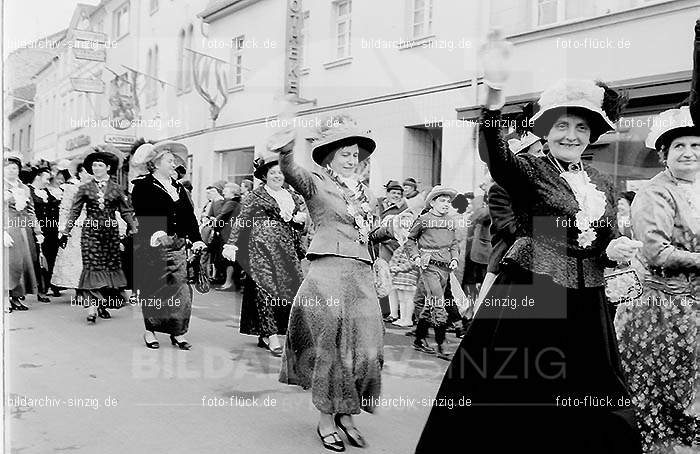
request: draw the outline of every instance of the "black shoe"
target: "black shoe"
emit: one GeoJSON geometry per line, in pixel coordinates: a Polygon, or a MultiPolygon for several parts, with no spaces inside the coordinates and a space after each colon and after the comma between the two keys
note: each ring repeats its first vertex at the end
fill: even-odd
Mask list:
{"type": "Polygon", "coordinates": [[[16,311],[24,311],[28,310],[28,307],[22,304],[18,298],[11,297],[10,300],[10,307],[9,312],[16,311]]]}
{"type": "Polygon", "coordinates": [[[91,314],[89,314],[86,318],[87,322],[90,323],[95,324],[96,322],[96,320],[97,314],[93,313],[91,314]]]}
{"type": "Polygon", "coordinates": [[[16,298],[19,299],[21,301],[23,301],[27,298],[23,295],[16,298]]]}
{"type": "Polygon", "coordinates": [[[257,347],[269,350],[269,345],[260,337],[259,336],[257,347]]]}
{"type": "Polygon", "coordinates": [[[58,288],[53,288],[52,291],[52,296],[57,297],[63,296],[58,288]]]}
{"type": "Polygon", "coordinates": [[[322,435],[320,431],[320,425],[317,428],[317,433],[322,442],[323,445],[326,449],[337,452],[344,452],[345,448],[344,444],[342,440],[339,436],[337,432],[334,432],[325,436],[322,435]],[[331,442],[325,441],[330,438],[334,441],[331,442]]]}
{"type": "Polygon", "coordinates": [[[451,355],[445,352],[443,348],[442,344],[438,344],[435,351],[438,358],[449,361],[451,359],[451,355]]]}
{"type": "Polygon", "coordinates": [[[50,300],[48,296],[44,296],[38,295],[37,298],[38,301],[44,303],[50,303],[50,300]]]}
{"type": "Polygon", "coordinates": [[[97,314],[100,318],[105,319],[109,319],[111,318],[111,314],[102,306],[99,306],[97,310],[97,314]]]}
{"type": "Polygon", "coordinates": [[[413,344],[413,348],[416,350],[424,353],[433,355],[437,353],[436,352],[432,347],[430,347],[426,340],[421,340],[417,339],[413,344]]]}
{"type": "Polygon", "coordinates": [[[173,346],[177,346],[179,349],[184,350],[190,350],[192,346],[189,342],[185,341],[177,341],[177,340],[172,334],[170,337],[171,343],[173,346]]]}
{"type": "Polygon", "coordinates": [[[154,349],[158,349],[159,347],[159,343],[156,339],[156,341],[148,342],[146,339],[146,335],[144,334],[143,338],[147,348],[154,349]]]}
{"type": "Polygon", "coordinates": [[[366,447],[367,445],[366,441],[355,427],[353,428],[358,436],[354,437],[349,433],[348,428],[344,426],[341,422],[341,414],[336,414],[334,417],[335,424],[344,433],[347,438],[350,445],[355,447],[362,448],[366,447]]]}

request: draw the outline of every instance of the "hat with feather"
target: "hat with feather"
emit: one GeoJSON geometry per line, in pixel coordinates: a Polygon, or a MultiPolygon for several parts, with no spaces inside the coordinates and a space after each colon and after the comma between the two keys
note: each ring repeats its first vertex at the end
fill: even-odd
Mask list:
{"type": "Polygon", "coordinates": [[[602,134],[615,129],[615,124],[627,99],[603,83],[591,80],[565,79],[558,82],[543,92],[538,100],[539,110],[532,118],[533,134],[544,138],[549,132],[555,121],[562,115],[568,113],[582,116],[588,120],[591,131],[590,143],[595,143],[602,134]]]}

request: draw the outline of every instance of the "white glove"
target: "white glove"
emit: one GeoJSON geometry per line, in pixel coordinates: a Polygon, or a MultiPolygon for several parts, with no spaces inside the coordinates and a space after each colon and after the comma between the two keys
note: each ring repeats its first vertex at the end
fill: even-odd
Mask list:
{"type": "Polygon", "coordinates": [[[643,246],[642,242],[629,239],[628,237],[623,236],[611,241],[606,249],[606,254],[611,260],[622,263],[626,263],[630,262],[640,248],[643,246]]]}
{"type": "Polygon", "coordinates": [[[294,215],[292,220],[296,223],[302,224],[303,223],[306,221],[306,213],[301,211],[299,211],[294,215]]]}
{"type": "Polygon", "coordinates": [[[7,231],[4,231],[4,246],[7,247],[13,247],[14,243],[14,241],[7,231]]]}
{"type": "Polygon", "coordinates": [[[238,248],[236,246],[232,245],[224,245],[223,251],[222,252],[222,256],[233,263],[236,259],[236,252],[238,248]]]}

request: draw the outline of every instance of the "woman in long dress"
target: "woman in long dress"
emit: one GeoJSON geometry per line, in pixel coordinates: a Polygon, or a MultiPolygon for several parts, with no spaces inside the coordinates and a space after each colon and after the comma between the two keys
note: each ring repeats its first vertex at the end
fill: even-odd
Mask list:
{"type": "Polygon", "coordinates": [[[246,273],[241,311],[240,333],[258,336],[258,346],[269,350],[273,356],[281,356],[283,348],[278,337],[286,334],[291,306],[303,278],[300,260],[305,254],[300,235],[304,227],[305,215],[300,212],[300,201],[282,186],[285,181],[276,159],[257,158],[254,176],[264,182],[244,199],[241,212],[235,221],[223,257],[235,258],[246,273]]]}
{"type": "Polygon", "coordinates": [[[160,348],[155,332],[170,334],[170,342],[182,350],[189,350],[192,346],[184,336],[188,332],[192,305],[192,289],[187,280],[187,260],[185,247],[188,241],[193,242],[193,250],[198,251],[206,247],[201,240],[196,217],[189,195],[184,187],[171,176],[176,165],[175,154],[186,157],[188,152],[185,146],[176,142],[161,142],[154,144],[147,143],[140,146],[133,155],[130,165],[144,167],[149,173],[133,180],[132,200],[139,225],[139,231],[134,237],[134,256],[139,258],[134,264],[134,289],[138,294],[137,302],[141,305],[145,325],[144,342],[148,348],[160,348]]]}
{"type": "MultiPolygon", "coordinates": [[[[83,267],[81,247],[82,228],[74,229],[68,240],[65,248],[59,248],[53,273],[51,283],[56,287],[71,289],[77,289],[83,267]]],[[[76,167],[78,177],[69,179],[63,186],[64,190],[63,197],[59,209],[59,231],[64,231],[71,213],[72,207],[79,189],[81,185],[90,181],[91,177],[81,162],[76,167]]],[[[79,227],[83,226],[86,216],[84,208],[76,222],[79,227]]]]}
{"type": "MultiPolygon", "coordinates": [[[[564,80],[544,92],[539,100],[540,110],[532,119],[536,136],[546,137],[550,152],[544,157],[511,154],[502,138],[500,105],[483,111],[479,152],[495,181],[509,193],[515,215],[522,217],[526,235],[518,238],[505,255],[501,274],[488,292],[447,371],[415,452],[432,453],[438,444],[446,450],[463,446],[463,440],[444,436],[466,430],[473,434],[467,445],[476,452],[638,453],[641,446],[621,368],[610,311],[606,302],[603,274],[605,267],[630,260],[640,244],[624,237],[613,239],[616,234],[616,194],[608,179],[581,159],[582,152],[602,134],[613,129],[619,97],[610,89],[586,80],[564,80]]],[[[500,99],[499,92],[489,87],[487,100],[500,99]]]]}
{"type": "Polygon", "coordinates": [[[644,245],[634,263],[642,278],[644,290],[641,298],[618,306],[615,320],[623,368],[629,382],[633,401],[636,408],[645,453],[672,453],[675,445],[690,445],[700,442],[700,418],[690,412],[699,386],[697,350],[700,342],[696,320],[700,304],[700,189],[697,185],[700,173],[700,126],[694,126],[687,107],[665,111],[655,119],[646,145],[657,150],[667,168],[649,181],[636,195],[631,209],[632,231],[644,245]]]}
{"type": "Polygon", "coordinates": [[[44,240],[41,229],[34,212],[33,202],[29,188],[19,180],[19,172],[23,165],[18,157],[10,156],[4,159],[4,234],[5,286],[9,291],[10,311],[17,310],[23,311],[29,309],[19,300],[26,294],[32,294],[37,291],[38,283],[34,265],[34,261],[37,254],[36,244],[41,244],[44,240]]]}
{"type": "Polygon", "coordinates": [[[121,186],[112,177],[119,167],[119,158],[114,152],[98,148],[84,159],[84,167],[93,176],[92,180],[80,186],[74,200],[69,218],[61,235],[60,244],[63,249],[68,244],[70,232],[78,226],[75,225],[85,206],[86,215],[81,231],[81,253],[83,265],[76,293],[76,301],[88,308],[87,323],[95,323],[97,316],[104,319],[112,318],[106,307],[118,308],[127,303],[122,289],[128,284],[121,266],[120,238],[116,212],[120,213],[132,233],[137,232],[137,225],[133,216],[133,211],[121,186]]]}
{"type": "Polygon", "coordinates": [[[354,424],[351,416],[362,411],[373,412],[380,394],[384,327],[375,287],[369,245],[393,238],[390,226],[380,228],[375,216],[376,200],[355,173],[359,163],[368,158],[377,146],[372,139],[358,129],[348,116],[336,116],[322,123],[319,140],[313,144],[312,158],[319,166],[310,171],[294,163],[294,138],[284,144],[288,137],[281,133],[279,142],[269,145],[271,149],[280,151],[280,167],[286,180],[305,200],[316,231],[307,253],[310,265],[292,306],[280,377],[280,382],[311,388],[313,405],[321,412],[317,433],[327,450],[344,451],[344,444],[336,429],[342,429],[351,445],[364,447],[366,443],[354,424]]]}
{"type": "Polygon", "coordinates": [[[45,239],[40,247],[40,251],[46,261],[45,266],[39,266],[38,260],[35,265],[39,286],[38,300],[46,303],[51,302],[47,294],[51,286],[50,282],[58,247],[58,215],[60,200],[56,198],[52,192],[47,189],[51,178],[51,170],[47,167],[35,168],[30,176],[31,182],[29,186],[33,201],[35,213],[45,239]]]}

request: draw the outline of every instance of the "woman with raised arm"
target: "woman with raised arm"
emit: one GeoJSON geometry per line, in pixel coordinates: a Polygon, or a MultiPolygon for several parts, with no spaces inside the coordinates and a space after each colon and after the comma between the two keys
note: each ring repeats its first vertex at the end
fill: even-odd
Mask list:
{"type": "MultiPolygon", "coordinates": [[[[454,402],[454,409],[437,404],[433,408],[415,452],[430,453],[439,443],[449,451],[444,434],[467,429],[474,434],[468,445],[476,452],[516,452],[639,453],[640,442],[621,369],[610,311],[606,302],[603,273],[605,268],[631,259],[640,244],[624,237],[616,238],[616,194],[608,179],[581,159],[583,152],[603,134],[612,129],[619,114],[620,97],[605,85],[587,80],[563,80],[543,92],[539,100],[539,110],[532,118],[535,134],[546,139],[550,152],[544,156],[510,153],[503,139],[500,111],[504,97],[500,91],[487,86],[488,95],[480,129],[479,152],[495,181],[510,194],[514,214],[523,220],[523,232],[504,256],[501,273],[484,299],[445,376],[438,392],[438,402],[454,402]]],[[[455,441],[454,449],[463,443],[455,441]]]]}
{"type": "Polygon", "coordinates": [[[299,166],[294,159],[294,139],[284,139],[268,147],[280,153],[279,164],[286,181],[304,197],[316,231],[307,253],[310,264],[309,270],[296,295],[292,308],[280,375],[280,382],[311,388],[313,403],[321,414],[317,432],[326,450],[344,451],[344,444],[337,431],[343,431],[351,445],[365,448],[366,442],[353,423],[352,415],[365,411],[373,412],[380,393],[384,326],[375,288],[370,243],[379,242],[392,238],[391,227],[380,227],[375,215],[376,200],[368,188],[359,181],[356,172],[359,163],[369,157],[376,147],[374,140],[358,129],[354,121],[345,114],[329,118],[320,126],[320,137],[312,146],[312,159],[318,166],[311,170],[299,166]]]}

